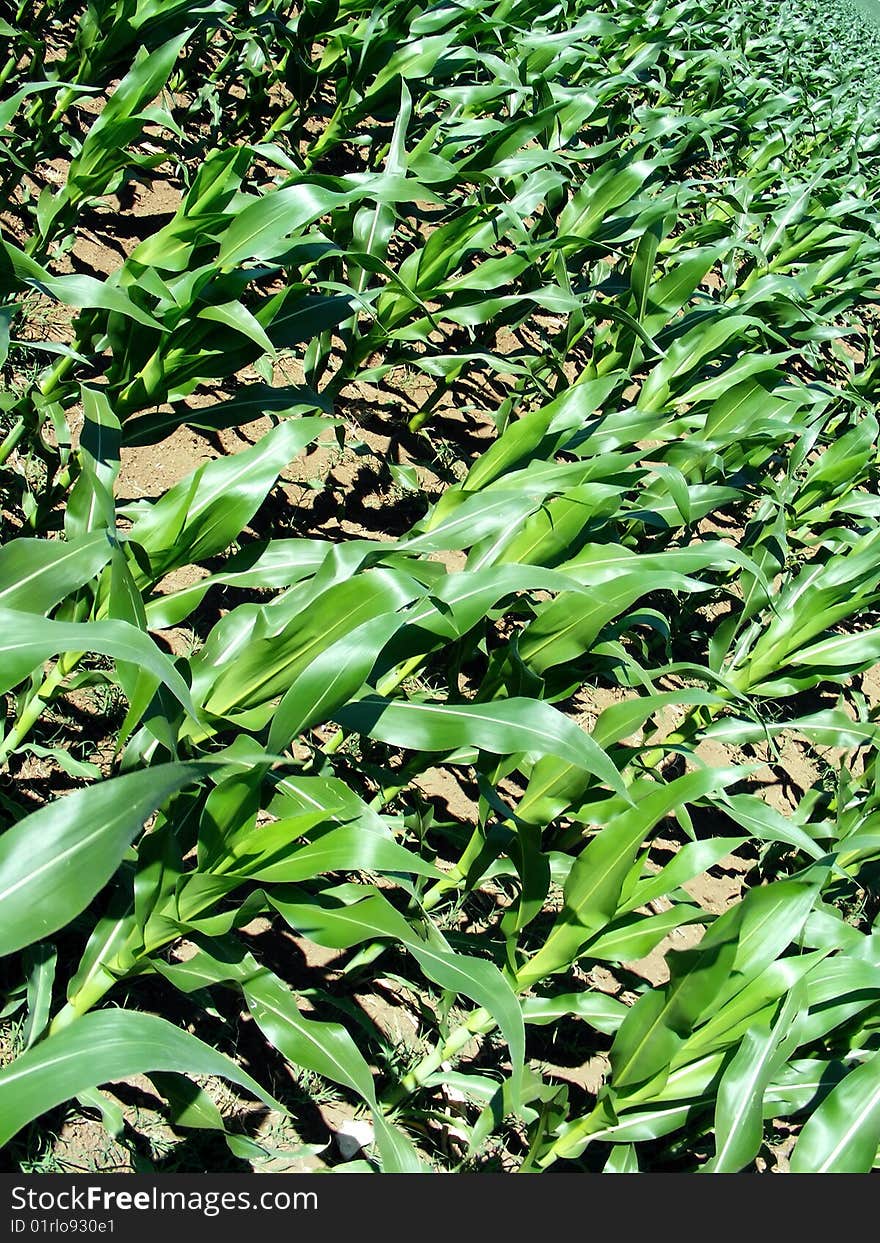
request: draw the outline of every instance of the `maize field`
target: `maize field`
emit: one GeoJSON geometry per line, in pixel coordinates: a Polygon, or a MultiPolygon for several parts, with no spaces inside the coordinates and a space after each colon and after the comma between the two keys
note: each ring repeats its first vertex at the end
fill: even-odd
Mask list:
{"type": "Polygon", "coordinates": [[[4,1170],[71,1172],[63,1137],[90,1127],[92,1169],[369,1172],[871,1172],[880,1144],[880,44],[870,0],[3,0],[0,16],[0,1136],[4,1170]]]}

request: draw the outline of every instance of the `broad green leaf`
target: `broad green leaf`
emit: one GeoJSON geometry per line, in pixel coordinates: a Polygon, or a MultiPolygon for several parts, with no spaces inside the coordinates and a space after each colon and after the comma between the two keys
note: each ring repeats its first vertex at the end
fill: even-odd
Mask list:
{"type": "Polygon", "coordinates": [[[0,957],[36,942],[62,927],[83,910],[115,872],[126,851],[152,813],[170,794],[206,774],[204,767],[194,764],[168,764],[104,781],[65,796],[24,817],[0,836],[0,957]]]}
{"type": "Polygon", "coordinates": [[[531,982],[566,967],[577,957],[585,943],[609,924],[620,904],[622,889],[638,849],[658,820],[674,809],[724,786],[737,778],[739,770],[706,768],[686,775],[669,784],[657,784],[645,778],[630,789],[635,803],[610,819],[580,854],[571,869],[564,891],[564,905],[543,945],[517,975],[521,983],[531,982]]]}
{"type": "Polygon", "coordinates": [[[23,956],[28,978],[27,999],[28,1013],[25,1027],[22,1034],[25,1049],[29,1048],[42,1036],[48,1022],[51,1011],[53,986],[55,978],[57,959],[57,951],[54,945],[44,941],[27,948],[23,956]]]}
{"type": "Polygon", "coordinates": [[[0,548],[0,608],[18,610],[26,613],[45,614],[68,595],[94,578],[109,561],[114,549],[105,533],[98,531],[73,540],[65,541],[22,538],[14,539],[0,548]]]}
{"type": "Polygon", "coordinates": [[[0,676],[0,692],[11,689],[50,658],[61,653],[94,652],[144,668],[167,687],[188,713],[195,717],[196,711],[188,687],[172,662],[143,631],[126,622],[117,620],[76,623],[47,620],[33,614],[0,607],[0,676]]]}
{"type": "Polygon", "coordinates": [[[369,694],[337,713],[337,719],[342,726],[398,746],[427,751],[450,751],[464,745],[475,746],[498,755],[512,755],[522,751],[556,755],[586,770],[627,798],[619,773],[612,762],[590,737],[569,720],[545,703],[516,698],[485,704],[451,705],[393,701],[369,694]]]}
{"type": "Polygon", "coordinates": [[[365,830],[358,824],[341,826],[310,841],[293,838],[294,829],[290,822],[283,821],[259,826],[235,839],[226,842],[221,864],[224,875],[235,875],[267,883],[292,883],[310,879],[323,873],[360,870],[382,873],[408,873],[436,878],[444,876],[440,870],[393,840],[365,830]]]}
{"type": "MultiPolygon", "coordinates": [[[[268,610],[264,611],[257,631],[248,635],[246,649],[238,652],[227,643],[221,649],[224,660],[220,671],[209,683],[205,700],[206,711],[216,714],[257,706],[290,689],[298,678],[303,678],[307,692],[317,698],[303,701],[303,711],[322,698],[309,673],[315,661],[340,641],[344,644],[352,630],[381,617],[369,633],[383,632],[386,625],[394,629],[387,616],[422,593],[417,583],[398,571],[379,568],[340,582],[317,595],[306,609],[285,625],[282,613],[277,620],[268,610]]],[[[210,679],[212,671],[206,660],[196,662],[195,690],[210,679]]],[[[326,675],[328,660],[323,660],[319,672],[326,675]]],[[[286,725],[288,702],[281,720],[286,725]]],[[[244,644],[244,634],[235,647],[244,644]]]]}
{"type": "Polygon", "coordinates": [[[483,1006],[493,1017],[507,1040],[517,1076],[522,1072],[525,1050],[522,1012],[513,991],[496,966],[490,962],[474,956],[455,953],[436,935],[426,940],[416,935],[403,916],[380,894],[374,893],[350,905],[334,907],[292,903],[273,893],[271,901],[291,926],[311,940],[336,948],[348,948],[363,941],[380,937],[389,937],[403,945],[416,959],[428,977],[443,988],[483,1006]]]}
{"type": "Polygon", "coordinates": [[[176,1025],[155,1015],[115,1009],[86,1014],[0,1069],[0,1144],[5,1143],[27,1124],[54,1107],[97,1085],[148,1071],[162,1070],[221,1076],[253,1093],[270,1107],[285,1112],[282,1106],[233,1061],[176,1025]]]}
{"type": "Polygon", "coordinates": [[[873,1168],[880,1139],[880,1055],[874,1054],[865,1063],[849,1073],[809,1118],[800,1134],[791,1159],[791,1168],[793,1173],[867,1173],[873,1168]]]}
{"type": "Polygon", "coordinates": [[[739,1171],[757,1155],[763,1135],[763,1099],[771,1080],[778,1072],[797,1043],[797,1023],[804,993],[796,988],[789,994],[774,1025],[767,1030],[750,1029],[725,1071],[718,1089],[715,1119],[715,1155],[710,1163],[702,1168],[705,1172],[722,1173],[739,1171]]]}
{"type": "Polygon", "coordinates": [[[127,537],[147,551],[156,578],[186,563],[203,559],[223,550],[238,537],[265,498],[278,476],[299,452],[335,421],[318,418],[306,418],[287,421],[272,429],[253,447],[235,455],[211,461],[173,487],[152,505],[130,508],[134,520],[127,537]]]}

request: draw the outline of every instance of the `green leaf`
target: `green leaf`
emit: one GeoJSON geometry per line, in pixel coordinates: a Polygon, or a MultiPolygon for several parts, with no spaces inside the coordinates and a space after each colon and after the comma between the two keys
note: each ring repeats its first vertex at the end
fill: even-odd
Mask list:
{"type": "Polygon", "coordinates": [[[715,1118],[715,1157],[701,1170],[716,1173],[737,1172],[748,1164],[758,1153],[763,1136],[763,1100],[771,1080],[777,1075],[797,1042],[797,1024],[804,997],[801,986],[789,994],[774,1025],[766,1031],[756,1027],[749,1030],[725,1071],[718,1088],[715,1118]]]}
{"type": "Polygon", "coordinates": [[[0,608],[0,660],[0,692],[11,689],[52,656],[68,652],[75,653],[94,652],[143,667],[167,687],[190,715],[196,716],[196,709],[185,681],[172,662],[143,631],[126,622],[117,620],[76,623],[54,621],[10,609],[0,608]]]}
{"type": "Polygon", "coordinates": [[[387,1120],[378,1106],[371,1069],[346,1029],[339,1024],[309,1018],[302,1014],[291,991],[281,979],[261,965],[235,941],[215,939],[184,964],[156,964],[158,970],[186,991],[216,983],[230,983],[240,987],[255,1021],[271,1044],[294,1065],[306,1068],[351,1090],[370,1107],[385,1172],[418,1172],[423,1168],[408,1138],[387,1120]]]}
{"type": "MultiPolygon", "coordinates": [[[[243,634],[233,646],[225,642],[220,648],[224,661],[219,671],[211,678],[213,672],[206,657],[195,662],[194,691],[206,686],[205,709],[217,715],[262,704],[298,685],[306,690],[300,703],[307,717],[322,701],[321,687],[309,674],[314,662],[340,641],[345,652],[350,631],[381,617],[376,627],[383,634],[390,614],[411,601],[424,590],[400,571],[378,568],[332,585],[311,600],[309,607],[286,622],[282,609],[266,609],[247,641],[246,650],[236,650],[246,642],[243,634]]],[[[282,726],[287,728],[290,699],[283,708],[282,726]]],[[[328,661],[322,659],[318,675],[327,675],[328,661]]]]}
{"type": "Polygon", "coordinates": [[[285,1109],[236,1063],[181,1028],[155,1015],[111,1009],[85,1015],[0,1069],[0,1144],[6,1143],[24,1126],[54,1107],[98,1085],[148,1071],[172,1071],[221,1076],[253,1093],[271,1107],[285,1113],[285,1109]]]}
{"type": "Polygon", "coordinates": [[[545,1025],[556,1022],[560,1018],[570,1016],[580,1019],[604,1034],[613,1035],[628,1012],[628,1007],[614,998],[603,993],[590,991],[582,993],[564,993],[549,997],[524,997],[521,1002],[524,1021],[528,1024],[545,1025]]]}
{"type": "Polygon", "coordinates": [[[25,1049],[30,1048],[42,1035],[47,1025],[51,1010],[52,994],[57,962],[57,951],[54,945],[46,942],[41,942],[25,950],[23,958],[27,974],[27,1003],[28,1011],[26,1024],[22,1034],[25,1049]]]}
{"type": "Polygon", "coordinates": [[[849,1073],[808,1119],[801,1132],[791,1159],[791,1168],[793,1173],[867,1173],[873,1168],[880,1139],[880,1054],[875,1053],[865,1063],[849,1073]]]}
{"type": "Polygon", "coordinates": [[[264,883],[293,883],[313,878],[324,873],[360,870],[389,874],[394,873],[421,875],[437,879],[444,875],[440,870],[393,840],[365,830],[361,824],[339,826],[309,842],[292,838],[296,823],[282,820],[270,825],[261,825],[237,840],[227,841],[221,859],[223,874],[244,877],[264,883]]]}
{"type": "Polygon", "coordinates": [[[369,694],[337,713],[337,720],[344,728],[368,735],[390,744],[425,751],[451,751],[463,746],[473,746],[500,755],[513,755],[525,750],[541,755],[556,755],[594,775],[628,800],[619,772],[607,755],[590,736],[545,702],[514,698],[493,703],[453,705],[393,701],[369,694]]]}
{"type": "Polygon", "coordinates": [[[126,511],[135,518],[126,537],[144,548],[149,556],[154,574],[157,578],[187,563],[199,561],[225,549],[235,540],[256,512],[279,475],[300,451],[336,421],[317,417],[286,421],[271,430],[250,449],[209,462],[171,488],[154,504],[129,507],[126,511]]]}
{"type": "Polygon", "coordinates": [[[28,815],[0,836],[0,956],[10,954],[62,928],[85,907],[114,874],[126,851],[152,812],[173,792],[207,774],[203,764],[168,764],[107,780],[61,798],[28,815]]]}
{"type": "Polygon", "coordinates": [[[52,276],[31,258],[7,242],[0,240],[3,266],[11,267],[22,282],[26,282],[66,305],[84,309],[95,309],[114,312],[152,329],[164,332],[162,325],[133,301],[128,294],[110,279],[104,281],[81,273],[56,277],[52,276]]]}
{"type": "Polygon", "coordinates": [[[668,784],[659,784],[648,779],[637,782],[630,788],[630,802],[636,802],[609,819],[574,862],[565,885],[563,907],[543,945],[517,975],[521,983],[532,982],[568,966],[578,955],[585,944],[608,925],[618,909],[624,883],[630,871],[637,850],[657,822],[672,810],[712,792],[737,779],[740,769],[707,769],[687,774],[668,784]]]}
{"type": "Polygon", "coordinates": [[[388,937],[404,946],[416,959],[428,978],[440,986],[483,1007],[492,1015],[508,1043],[516,1079],[521,1073],[524,1062],[525,1044],[522,1011],[513,990],[494,964],[481,958],[453,952],[436,931],[426,940],[417,935],[402,915],[381,895],[373,891],[350,905],[335,907],[290,902],[275,893],[269,899],[293,928],[316,943],[336,948],[344,948],[379,937],[388,937]]]}
{"type": "Polygon", "coordinates": [[[0,608],[17,610],[44,615],[68,595],[94,578],[109,561],[114,548],[104,532],[98,531],[69,541],[16,538],[0,548],[0,608]]]}
{"type": "Polygon", "coordinates": [[[635,1145],[618,1143],[613,1146],[602,1173],[631,1174],[639,1172],[639,1165],[635,1145]]]}
{"type": "Polygon", "coordinates": [[[299,674],[284,695],[274,714],[268,740],[268,749],[278,752],[287,747],[298,734],[329,717],[361,689],[382,650],[407,621],[405,614],[397,613],[373,618],[361,625],[352,627],[348,634],[319,653],[299,674]]]}

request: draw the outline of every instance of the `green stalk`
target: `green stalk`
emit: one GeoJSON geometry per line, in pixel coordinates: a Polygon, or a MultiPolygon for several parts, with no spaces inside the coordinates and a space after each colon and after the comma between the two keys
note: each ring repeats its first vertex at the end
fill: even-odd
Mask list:
{"type": "Polygon", "coordinates": [[[47,674],[39,688],[28,701],[15,723],[0,744],[0,767],[5,766],[9,757],[24,741],[67,677],[83,657],[85,653],[66,653],[60,657],[51,671],[47,674]]]}
{"type": "Polygon", "coordinates": [[[267,143],[273,141],[277,134],[281,132],[297,114],[300,110],[300,106],[299,101],[295,101],[282,111],[266,132],[262,142],[267,143]]]}
{"type": "Polygon", "coordinates": [[[135,955],[124,947],[110,962],[101,964],[101,969],[95,972],[77,992],[72,995],[51,1021],[46,1036],[51,1036],[68,1027],[95,1007],[120,980],[141,970],[142,961],[178,938],[180,934],[176,933],[156,945],[151,946],[149,951],[142,947],[135,955]]]}
{"type": "Polygon", "coordinates": [[[490,1014],[482,1006],[471,1012],[467,1020],[452,1032],[445,1042],[428,1055],[411,1071],[405,1075],[386,1103],[389,1109],[395,1108],[408,1096],[419,1090],[432,1075],[442,1068],[443,1063],[457,1056],[476,1036],[486,1034],[495,1028],[497,1024],[490,1014]]]}
{"type": "Polygon", "coordinates": [[[13,427],[0,445],[0,468],[4,465],[17,447],[27,430],[27,421],[22,415],[16,421],[13,427]]]}
{"type": "Polygon", "coordinates": [[[1,89],[15,69],[18,63],[18,57],[14,56],[10,56],[0,73],[0,87],[1,89]]]}
{"type": "Polygon", "coordinates": [[[444,878],[435,882],[422,898],[421,905],[425,911],[433,910],[449,891],[459,889],[466,880],[470,868],[485,847],[485,840],[480,829],[476,826],[463,853],[458,861],[444,878]]]}
{"type": "Polygon", "coordinates": [[[87,1013],[99,1003],[114,984],[118,982],[116,976],[110,974],[112,967],[105,967],[101,972],[97,972],[89,984],[68,1000],[49,1025],[47,1036],[52,1036],[68,1027],[77,1019],[87,1013]]]}
{"type": "MultiPolygon", "coordinates": [[[[304,171],[309,172],[317,161],[332,144],[336,142],[342,133],[345,116],[345,106],[341,103],[336,109],[326,128],[317,140],[312,150],[307,153],[304,160],[304,171]]],[[[269,130],[265,141],[267,141],[278,132],[279,124],[291,109],[289,108],[277,120],[269,130]]]]}
{"type": "MultiPolygon", "coordinates": [[[[54,365],[48,374],[37,386],[40,404],[52,402],[61,395],[64,380],[73,367],[75,360],[69,356],[64,356],[54,365]]],[[[27,429],[27,419],[21,415],[0,447],[0,466],[6,461],[27,429]]],[[[32,398],[29,404],[34,405],[32,398]]]]}
{"type": "MultiPolygon", "coordinates": [[[[385,697],[400,686],[404,680],[418,669],[423,663],[425,658],[422,654],[411,658],[387,674],[377,685],[376,690],[379,695],[385,697]]],[[[348,736],[343,729],[339,729],[320,749],[324,755],[330,755],[337,752],[348,736]]],[[[382,802],[388,802],[400,790],[395,788],[382,802]]]]}
{"type": "Polygon", "coordinates": [[[48,120],[46,127],[51,128],[59,121],[70,105],[77,98],[77,90],[73,87],[69,87],[63,91],[59,102],[56,106],[48,120]]]}

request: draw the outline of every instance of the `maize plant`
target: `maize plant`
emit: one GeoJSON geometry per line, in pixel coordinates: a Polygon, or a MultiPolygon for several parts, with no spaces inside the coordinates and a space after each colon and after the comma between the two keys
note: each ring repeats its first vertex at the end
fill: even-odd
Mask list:
{"type": "Polygon", "coordinates": [[[28,1169],[71,1119],[88,1119],[143,1168],[166,1168],[130,1106],[130,1080],[146,1074],[170,1147],[205,1131],[255,1171],[280,1153],[254,1119],[274,1118],[289,1140],[281,1156],[329,1171],[870,1172],[880,1151],[880,363],[880,35],[869,0],[301,0],[13,0],[0,6],[0,512],[0,1137],[7,1169],[28,1169]],[[331,1145],[326,1102],[369,1135],[354,1157],[331,1145]]]}

